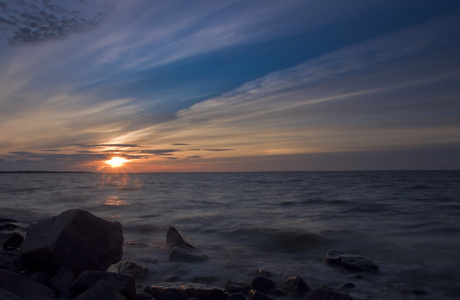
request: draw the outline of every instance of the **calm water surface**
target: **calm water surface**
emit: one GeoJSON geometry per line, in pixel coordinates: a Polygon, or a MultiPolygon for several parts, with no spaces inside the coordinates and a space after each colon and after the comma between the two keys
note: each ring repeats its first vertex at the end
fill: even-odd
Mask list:
{"type": "Polygon", "coordinates": [[[24,222],[35,222],[73,208],[85,209],[98,216],[122,223],[125,237],[124,260],[130,260],[150,268],[151,277],[137,283],[145,285],[176,275],[182,280],[207,281],[222,287],[228,279],[250,282],[254,269],[264,269],[273,273],[280,286],[287,276],[296,274],[305,278],[311,287],[329,286],[336,287],[345,282],[353,282],[357,288],[346,291],[356,299],[460,299],[460,172],[406,172],[318,172],[135,174],[0,174],[0,217],[13,217],[24,222]],[[168,252],[164,247],[166,232],[169,225],[179,226],[211,260],[207,264],[185,264],[167,263],[168,252]],[[341,250],[369,257],[381,267],[381,275],[363,274],[364,280],[353,279],[352,275],[329,268],[321,263],[326,251],[332,249],[341,250]],[[398,287],[426,289],[428,296],[419,296],[398,293],[398,287]]]}

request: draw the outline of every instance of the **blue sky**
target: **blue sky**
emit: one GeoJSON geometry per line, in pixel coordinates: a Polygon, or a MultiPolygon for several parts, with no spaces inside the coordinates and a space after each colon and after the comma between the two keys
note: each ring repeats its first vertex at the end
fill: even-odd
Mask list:
{"type": "Polygon", "coordinates": [[[128,161],[123,168],[127,171],[207,171],[460,169],[460,129],[460,2],[456,1],[190,1],[135,1],[31,0],[23,3],[0,0],[0,170],[107,170],[103,162],[113,156],[124,156],[128,161]]]}

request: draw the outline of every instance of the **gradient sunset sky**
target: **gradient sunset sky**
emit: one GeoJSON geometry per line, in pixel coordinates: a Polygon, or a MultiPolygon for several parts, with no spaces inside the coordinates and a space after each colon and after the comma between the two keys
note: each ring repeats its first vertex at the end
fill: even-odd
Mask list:
{"type": "Polygon", "coordinates": [[[108,171],[105,161],[114,156],[127,158],[122,170],[129,172],[331,170],[460,169],[460,0],[315,0],[295,1],[247,0],[243,1],[133,0],[128,1],[94,0],[0,1],[0,171],[23,170],[61,170],[108,171]]]}

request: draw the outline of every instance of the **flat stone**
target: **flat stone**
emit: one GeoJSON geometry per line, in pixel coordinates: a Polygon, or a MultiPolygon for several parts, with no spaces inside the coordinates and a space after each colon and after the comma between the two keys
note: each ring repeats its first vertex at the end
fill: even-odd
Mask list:
{"type": "Polygon", "coordinates": [[[121,223],[115,222],[110,222],[97,217],[86,211],[78,209],[75,209],[66,211],[55,217],[41,221],[29,230],[21,248],[27,266],[35,270],[41,270],[53,273],[57,272],[61,266],[65,266],[71,269],[78,274],[85,270],[98,270],[105,271],[112,264],[117,262],[121,259],[123,252],[123,236],[121,223]]]}
{"type": "Polygon", "coordinates": [[[169,261],[172,262],[181,262],[190,263],[203,262],[208,260],[208,257],[200,252],[200,251],[194,248],[190,248],[183,246],[177,246],[172,249],[172,250],[169,257],[169,261]]]}
{"type": "Polygon", "coordinates": [[[78,294],[83,292],[99,281],[103,280],[112,283],[116,287],[119,292],[129,299],[134,298],[135,294],[136,294],[135,281],[134,277],[128,275],[116,273],[99,271],[86,270],[79,275],[70,288],[70,290],[78,294]]]}
{"type": "Polygon", "coordinates": [[[347,271],[354,272],[359,272],[364,271],[368,272],[379,273],[380,271],[379,267],[371,260],[367,258],[339,251],[332,250],[327,252],[326,256],[323,261],[330,266],[336,267],[347,271]]]}
{"type": "Polygon", "coordinates": [[[23,258],[21,254],[12,252],[6,252],[0,251],[0,269],[5,269],[9,270],[13,272],[17,272],[20,271],[23,264],[23,258]]]}
{"type": "Polygon", "coordinates": [[[204,284],[185,282],[177,282],[173,283],[167,282],[163,282],[145,288],[144,291],[149,294],[153,296],[156,300],[178,300],[190,298],[199,298],[202,300],[223,300],[227,299],[227,295],[224,289],[204,284]]]}
{"type": "Polygon", "coordinates": [[[55,297],[55,291],[43,284],[37,282],[31,278],[17,273],[6,270],[0,270],[0,288],[1,288],[21,298],[31,297],[35,296],[46,297],[55,297]]]}
{"type": "Polygon", "coordinates": [[[335,292],[335,291],[323,288],[319,288],[314,290],[310,293],[307,295],[306,300],[352,300],[354,299],[350,296],[346,294],[342,294],[335,292]]]}

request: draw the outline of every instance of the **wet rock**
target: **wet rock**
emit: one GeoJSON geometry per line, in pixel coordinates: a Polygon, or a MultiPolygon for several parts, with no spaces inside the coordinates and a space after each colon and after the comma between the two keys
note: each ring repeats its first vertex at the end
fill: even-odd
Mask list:
{"type": "Polygon", "coordinates": [[[306,300],[352,300],[354,299],[350,296],[346,294],[341,294],[329,289],[321,288],[313,290],[311,293],[307,294],[306,300]]]}
{"type": "Polygon", "coordinates": [[[16,272],[20,271],[23,264],[23,258],[20,254],[12,252],[0,252],[0,269],[6,269],[11,271],[16,272]]]}
{"type": "Polygon", "coordinates": [[[289,293],[304,293],[308,291],[308,287],[307,284],[304,279],[299,276],[289,276],[285,281],[284,289],[289,293]]]}
{"type": "Polygon", "coordinates": [[[349,283],[344,283],[340,285],[340,288],[347,289],[354,288],[356,287],[353,283],[347,282],[349,283]]]}
{"type": "Polygon", "coordinates": [[[269,296],[262,292],[255,290],[251,290],[249,293],[249,299],[254,300],[274,300],[273,298],[269,296]]]}
{"type": "Polygon", "coordinates": [[[326,256],[324,259],[324,263],[328,264],[328,265],[339,268],[344,270],[353,272],[360,271],[372,272],[376,273],[380,272],[379,267],[371,260],[367,258],[339,251],[332,250],[327,252],[326,256]]]}
{"type": "Polygon", "coordinates": [[[87,290],[78,296],[73,299],[76,300],[95,300],[99,299],[108,300],[126,300],[127,298],[122,295],[118,290],[116,286],[112,282],[101,280],[91,286],[88,290],[87,290]]]}
{"type": "Polygon", "coordinates": [[[266,293],[276,288],[276,285],[274,281],[264,276],[258,276],[254,278],[251,284],[251,287],[255,290],[259,291],[263,293],[266,293]]]}
{"type": "Polygon", "coordinates": [[[5,290],[21,298],[25,298],[34,296],[47,297],[55,297],[55,291],[43,284],[36,282],[32,278],[16,273],[6,270],[0,270],[0,288],[5,290]]]}
{"type": "Polygon", "coordinates": [[[247,300],[245,294],[244,294],[241,292],[236,292],[238,293],[233,293],[229,294],[227,300],[247,300]]]}
{"type": "Polygon", "coordinates": [[[271,289],[270,294],[272,294],[276,296],[287,296],[287,293],[284,291],[278,288],[276,288],[272,290],[271,289]]]}
{"type": "Polygon", "coordinates": [[[227,295],[224,289],[204,284],[185,282],[179,282],[173,283],[163,282],[145,288],[144,291],[149,294],[153,296],[156,300],[179,300],[189,298],[198,298],[202,300],[223,300],[227,299],[227,295]]]}
{"type": "Polygon", "coordinates": [[[166,241],[166,246],[172,249],[178,246],[183,246],[187,248],[195,248],[194,244],[191,241],[180,229],[174,226],[170,226],[167,232],[166,241]]]}
{"type": "Polygon", "coordinates": [[[66,267],[62,267],[55,275],[54,277],[50,279],[50,284],[55,288],[60,291],[68,290],[72,284],[75,279],[75,273],[70,269],[66,267]]]}
{"type": "Polygon", "coordinates": [[[119,292],[129,299],[133,299],[136,293],[135,285],[135,281],[134,277],[128,275],[116,273],[99,271],[86,270],[79,275],[70,288],[70,290],[77,294],[84,292],[97,282],[103,280],[112,283],[116,288],[119,292]]]}
{"type": "Polygon", "coordinates": [[[123,237],[121,224],[117,222],[110,222],[97,217],[86,211],[78,209],[66,211],[55,217],[41,221],[29,231],[21,247],[21,252],[24,254],[25,264],[33,269],[47,271],[54,274],[61,266],[65,266],[71,269],[78,274],[85,270],[101,270],[105,271],[110,265],[117,262],[121,259],[123,251],[122,249],[123,237]]]}
{"type": "Polygon", "coordinates": [[[169,261],[171,262],[175,261],[176,262],[181,262],[190,263],[203,262],[208,260],[208,257],[196,249],[194,248],[190,248],[183,246],[176,246],[171,252],[169,257],[169,261]]]}
{"type": "Polygon", "coordinates": [[[230,293],[238,293],[240,292],[246,295],[248,294],[251,288],[251,287],[249,284],[231,281],[232,280],[228,280],[225,286],[225,289],[230,293]]]}
{"type": "Polygon", "coordinates": [[[31,278],[37,282],[47,285],[51,285],[50,284],[51,275],[47,273],[39,271],[38,272],[34,272],[31,276],[31,278]]]}
{"type": "Polygon", "coordinates": [[[263,276],[269,278],[273,277],[273,275],[270,271],[258,269],[257,269],[253,271],[254,276],[263,276]]]}
{"type": "Polygon", "coordinates": [[[12,233],[7,233],[9,234],[1,233],[0,234],[0,246],[1,246],[3,250],[8,250],[10,249],[19,248],[21,244],[24,240],[24,237],[18,233],[14,232],[12,233]]]}
{"type": "Polygon", "coordinates": [[[118,266],[117,269],[119,273],[132,276],[136,278],[142,278],[148,276],[149,272],[149,270],[145,267],[140,266],[133,262],[129,261],[125,261],[118,266]]]}

